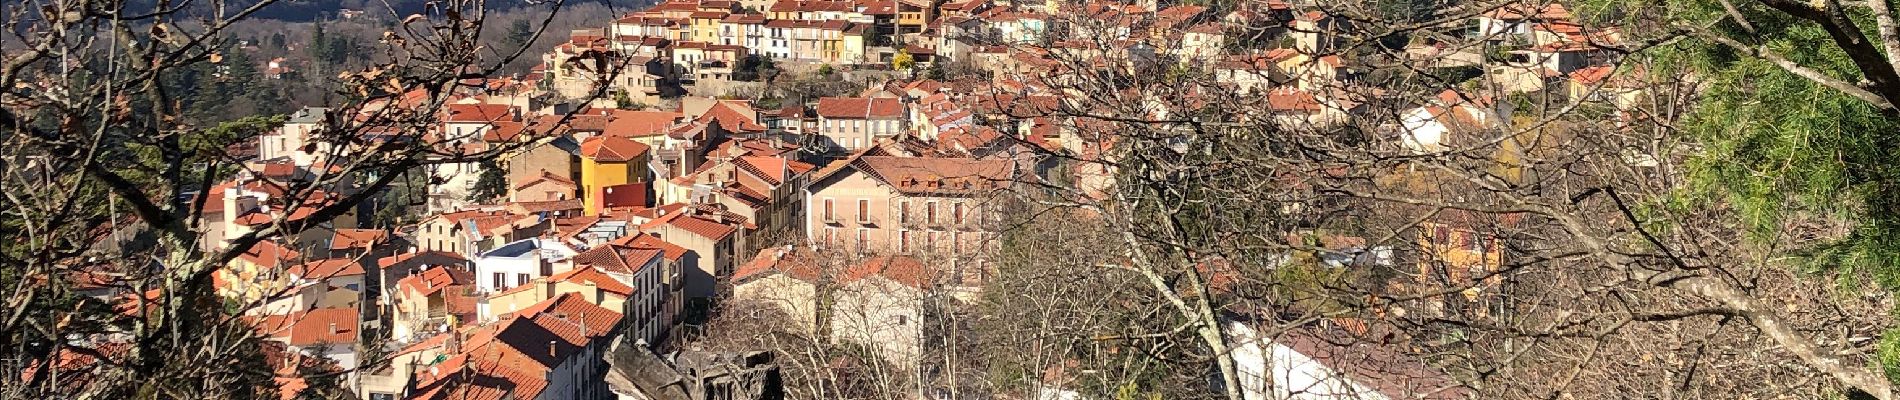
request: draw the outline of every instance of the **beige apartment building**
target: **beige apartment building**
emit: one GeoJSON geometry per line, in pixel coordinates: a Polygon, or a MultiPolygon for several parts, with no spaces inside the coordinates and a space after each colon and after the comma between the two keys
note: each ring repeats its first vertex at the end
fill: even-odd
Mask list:
{"type": "Polygon", "coordinates": [[[837,162],[815,174],[806,192],[807,239],[815,246],[825,249],[839,249],[861,253],[934,255],[955,257],[976,256],[994,248],[996,235],[994,226],[988,222],[997,206],[994,195],[1029,177],[1017,171],[1009,160],[873,156],[860,154],[837,162]]]}

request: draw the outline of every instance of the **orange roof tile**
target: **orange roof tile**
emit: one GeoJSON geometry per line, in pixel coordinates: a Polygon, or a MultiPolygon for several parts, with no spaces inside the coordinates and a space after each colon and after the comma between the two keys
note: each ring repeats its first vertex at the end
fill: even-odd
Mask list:
{"type": "Polygon", "coordinates": [[[634,273],[654,259],[663,255],[662,250],[652,249],[644,249],[627,246],[610,244],[601,246],[597,246],[574,256],[569,260],[577,267],[590,267],[598,268],[602,271],[629,274],[634,273]]]}
{"type": "Polygon", "coordinates": [[[358,323],[360,316],[358,310],[351,308],[318,308],[307,311],[300,311],[287,314],[265,316],[257,325],[260,332],[273,338],[281,339],[294,346],[337,345],[346,345],[355,343],[358,338],[358,323]]]}
{"type": "Polygon", "coordinates": [[[857,159],[851,166],[865,172],[874,178],[899,191],[908,194],[939,194],[976,195],[987,194],[1011,184],[1013,179],[1030,179],[1016,176],[1013,161],[1005,159],[985,159],[873,156],[865,156],[857,159]]]}
{"type": "Polygon", "coordinates": [[[516,121],[518,116],[512,106],[501,104],[450,104],[445,107],[444,122],[453,123],[490,123],[500,121],[516,121]]]}
{"type": "Polygon", "coordinates": [[[660,250],[668,260],[677,261],[683,257],[687,250],[683,247],[666,241],[654,235],[642,232],[638,232],[613,241],[615,245],[625,246],[639,249],[660,250]]]}
{"type": "Polygon", "coordinates": [[[738,231],[741,227],[750,225],[743,217],[706,206],[686,207],[678,212],[669,213],[642,226],[641,230],[647,230],[663,225],[669,225],[715,241],[723,240],[738,231]]]}
{"type": "Polygon", "coordinates": [[[268,241],[261,241],[256,243],[244,252],[240,254],[239,258],[246,261],[264,268],[274,268],[282,266],[291,261],[297,260],[302,256],[296,251],[282,246],[274,242],[268,241]]]}
{"type": "Polygon", "coordinates": [[[757,123],[757,111],[748,106],[735,105],[730,102],[721,101],[709,109],[696,120],[696,122],[716,124],[729,132],[765,132],[766,127],[757,123]]]}
{"type": "Polygon", "coordinates": [[[935,272],[915,258],[904,256],[880,256],[871,258],[846,270],[840,282],[848,283],[873,276],[881,276],[892,281],[915,288],[925,288],[935,284],[935,272]]]}
{"type": "Polygon", "coordinates": [[[381,243],[387,238],[388,231],[379,229],[336,229],[330,241],[330,250],[367,249],[381,243]]]}
{"type": "Polygon", "coordinates": [[[474,283],[473,274],[456,267],[436,267],[427,269],[399,280],[397,286],[404,290],[414,292],[424,296],[430,296],[449,288],[470,285],[474,283]]]}
{"type": "Polygon", "coordinates": [[[663,135],[674,124],[684,117],[680,113],[667,111],[620,110],[612,110],[606,117],[604,134],[625,137],[645,137],[663,135]]]}
{"type": "Polygon", "coordinates": [[[737,268],[733,275],[732,279],[735,284],[777,273],[808,282],[817,282],[822,276],[823,271],[810,252],[790,246],[763,248],[747,263],[737,268]]]}
{"type": "Polygon", "coordinates": [[[611,162],[615,163],[626,162],[642,157],[650,150],[650,146],[624,137],[603,135],[589,138],[582,143],[580,149],[582,156],[601,162],[611,162]]]}
{"type": "Polygon", "coordinates": [[[573,179],[568,177],[555,174],[542,169],[540,175],[532,179],[527,180],[519,184],[515,185],[515,189],[521,189],[544,182],[551,182],[563,185],[569,187],[578,187],[573,179]]]}
{"type": "Polygon", "coordinates": [[[323,280],[335,277],[358,276],[366,273],[364,267],[355,260],[344,258],[332,258],[312,261],[292,266],[286,269],[292,274],[306,280],[323,280]]]}
{"type": "Polygon", "coordinates": [[[816,110],[818,115],[827,118],[868,119],[886,119],[903,117],[905,111],[903,105],[896,98],[870,98],[856,97],[852,98],[826,97],[819,100],[816,110]]]}
{"type": "Polygon", "coordinates": [[[452,265],[456,266],[468,264],[468,260],[461,255],[456,253],[443,251],[424,251],[399,254],[381,258],[377,261],[379,266],[386,269],[404,267],[414,268],[419,267],[452,265]]]}

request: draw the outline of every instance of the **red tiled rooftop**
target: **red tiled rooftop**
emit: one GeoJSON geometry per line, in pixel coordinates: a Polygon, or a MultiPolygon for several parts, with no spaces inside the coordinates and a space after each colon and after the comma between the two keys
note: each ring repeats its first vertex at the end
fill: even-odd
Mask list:
{"type": "Polygon", "coordinates": [[[303,279],[312,280],[321,280],[335,277],[358,276],[366,273],[364,267],[356,260],[344,258],[332,258],[312,261],[288,267],[288,272],[303,279]]]}
{"type": "Polygon", "coordinates": [[[367,249],[384,241],[387,237],[388,231],[377,229],[336,229],[330,243],[330,250],[361,249],[367,249]]]}
{"type": "Polygon", "coordinates": [[[511,106],[503,104],[449,104],[445,108],[444,122],[455,123],[490,123],[498,121],[513,121],[516,117],[514,110],[511,106]]]}
{"type": "Polygon", "coordinates": [[[580,146],[581,156],[593,159],[598,162],[610,162],[617,163],[631,161],[645,156],[650,149],[648,145],[624,137],[603,135],[587,138],[580,146]]]}
{"type": "Polygon", "coordinates": [[[869,259],[846,270],[840,281],[847,283],[867,278],[873,276],[880,276],[895,282],[915,288],[925,288],[935,284],[934,272],[920,261],[914,258],[905,256],[880,256],[869,259]]]}
{"type": "Polygon", "coordinates": [[[900,118],[904,116],[905,111],[903,106],[897,98],[866,98],[860,97],[850,98],[828,97],[820,99],[816,108],[817,115],[828,118],[863,119],[883,119],[900,118]]]}
{"type": "Polygon", "coordinates": [[[397,286],[404,290],[414,292],[424,296],[429,296],[450,288],[464,286],[473,284],[473,274],[456,267],[433,267],[411,275],[398,281],[397,286]]]}
{"type": "Polygon", "coordinates": [[[301,257],[298,252],[270,241],[260,241],[242,253],[238,258],[264,268],[274,268],[282,266],[301,257]]]}
{"type": "Polygon", "coordinates": [[[736,283],[740,283],[775,273],[784,274],[793,278],[809,282],[816,282],[821,278],[822,270],[810,252],[794,248],[772,247],[761,250],[747,263],[737,268],[731,279],[736,283]]]}
{"type": "Polygon", "coordinates": [[[358,321],[360,317],[358,311],[353,308],[320,308],[288,314],[265,316],[257,326],[263,334],[285,341],[292,346],[337,345],[346,346],[355,343],[358,338],[358,321]]]}

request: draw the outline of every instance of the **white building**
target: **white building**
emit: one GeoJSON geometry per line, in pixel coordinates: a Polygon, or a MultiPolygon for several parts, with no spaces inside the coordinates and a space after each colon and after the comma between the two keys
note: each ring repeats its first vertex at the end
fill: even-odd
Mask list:
{"type": "Polygon", "coordinates": [[[493,293],[572,269],[569,259],[579,253],[572,248],[555,240],[544,239],[536,237],[515,241],[478,255],[474,261],[474,274],[477,290],[484,293],[493,293]]]}

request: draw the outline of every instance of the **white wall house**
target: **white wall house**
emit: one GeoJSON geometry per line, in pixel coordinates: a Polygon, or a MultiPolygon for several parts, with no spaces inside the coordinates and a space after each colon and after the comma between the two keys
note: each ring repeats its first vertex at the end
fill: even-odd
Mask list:
{"type": "Polygon", "coordinates": [[[474,275],[477,288],[480,292],[491,293],[526,284],[536,279],[567,271],[572,268],[569,258],[579,253],[572,248],[555,240],[529,238],[510,243],[481,254],[474,260],[474,275]]]}

